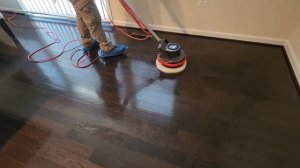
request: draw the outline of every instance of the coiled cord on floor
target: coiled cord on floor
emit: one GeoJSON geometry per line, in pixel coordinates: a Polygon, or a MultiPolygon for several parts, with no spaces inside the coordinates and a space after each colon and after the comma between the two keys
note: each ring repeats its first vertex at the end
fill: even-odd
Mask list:
{"type": "MultiPolygon", "coordinates": [[[[67,52],[72,51],[70,58],[71,64],[76,67],[79,68],[84,68],[88,67],[98,60],[100,58],[98,57],[94,59],[89,63],[85,65],[79,65],[82,63],[90,57],[90,52],[88,51],[83,53],[76,62],[76,64],[74,64],[74,56],[82,49],[78,49],[79,46],[73,48],[68,50],[66,50],[66,49],[70,43],[81,41],[79,40],[72,40],[64,44],[62,51],[58,54],[42,59],[34,59],[33,57],[40,52],[45,49],[55,44],[60,43],[59,37],[58,37],[57,33],[51,31],[44,27],[40,26],[26,25],[22,24],[22,25],[16,23],[14,20],[16,17],[16,13],[12,13],[14,14],[9,16],[4,16],[4,20],[8,22],[14,26],[18,28],[25,29],[41,29],[45,30],[45,32],[53,41],[46,45],[38,49],[31,53],[27,56],[27,60],[33,63],[41,63],[51,61],[56,59],[63,55],[63,54],[67,52]]],[[[128,33],[122,29],[115,25],[114,21],[113,20],[109,14],[110,23],[120,32],[126,36],[132,39],[142,41],[142,40],[146,40],[152,37],[152,34],[148,31],[147,30],[145,26],[132,10],[124,1],[125,0],[119,0],[122,6],[139,27],[140,29],[144,34],[145,35],[141,38],[135,37],[135,36],[128,33]]],[[[108,14],[107,6],[106,3],[105,3],[101,0],[101,3],[108,14]]]]}
{"type": "MultiPolygon", "coordinates": [[[[60,43],[59,37],[58,36],[56,32],[50,31],[46,28],[41,26],[23,25],[18,24],[13,20],[16,18],[16,14],[14,12],[13,15],[9,16],[4,16],[4,20],[7,21],[13,25],[13,26],[24,29],[41,29],[45,30],[45,32],[53,41],[46,45],[38,49],[31,53],[27,56],[27,60],[33,63],[41,63],[51,61],[56,59],[64,54],[64,53],[72,51],[76,51],[76,54],[79,50],[80,52],[82,50],[77,48],[81,46],[77,46],[71,49],[67,50],[66,49],[70,43],[78,42],[81,40],[72,40],[64,44],[64,46],[61,52],[58,54],[48,57],[44,59],[40,59],[38,60],[33,58],[34,56],[43,50],[55,44],[60,43]]],[[[90,56],[90,52],[88,51],[89,52],[84,52],[76,62],[76,64],[73,63],[73,58],[75,54],[72,53],[70,58],[71,62],[71,64],[78,68],[85,68],[89,66],[98,60],[98,58],[96,58],[89,63],[85,65],[79,65],[84,61],[81,61],[82,58],[86,56],[88,57],[90,56]]]]}

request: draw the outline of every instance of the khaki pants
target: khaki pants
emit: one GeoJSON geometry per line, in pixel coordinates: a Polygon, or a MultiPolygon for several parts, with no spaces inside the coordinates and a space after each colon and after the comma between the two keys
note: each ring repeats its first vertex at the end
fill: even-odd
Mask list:
{"type": "Polygon", "coordinates": [[[101,17],[95,4],[92,0],[69,0],[72,4],[74,8],[76,13],[76,17],[77,27],[80,33],[81,37],[81,44],[85,47],[87,47],[92,44],[93,38],[98,41],[100,45],[99,44],[100,49],[106,52],[112,49],[114,46],[112,43],[107,40],[101,24],[101,17]]]}

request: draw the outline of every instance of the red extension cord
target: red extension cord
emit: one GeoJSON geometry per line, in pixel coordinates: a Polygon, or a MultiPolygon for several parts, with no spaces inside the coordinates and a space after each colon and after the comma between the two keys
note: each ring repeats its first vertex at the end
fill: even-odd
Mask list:
{"type": "MultiPolygon", "coordinates": [[[[33,56],[46,48],[47,48],[57,43],[59,43],[59,38],[55,32],[47,30],[47,28],[40,26],[24,25],[20,25],[14,22],[13,20],[14,20],[16,16],[15,12],[13,15],[4,17],[4,20],[7,21],[13,25],[13,26],[24,29],[44,29],[46,34],[54,41],[50,43],[29,54],[27,57],[28,61],[32,62],[33,63],[41,63],[51,61],[58,58],[59,57],[65,53],[70,51],[73,50],[71,54],[70,59],[72,65],[78,68],[84,68],[88,67],[98,60],[100,58],[98,57],[94,59],[89,63],[85,65],[79,65],[84,62],[88,58],[82,59],[85,57],[90,57],[90,52],[88,51],[83,53],[80,57],[76,62],[76,64],[73,63],[73,58],[77,52],[81,51],[81,50],[77,48],[80,46],[67,50],[66,49],[68,45],[74,42],[78,42],[80,40],[74,40],[67,42],[64,46],[62,50],[59,54],[55,55],[49,57],[44,59],[38,60],[33,59],[33,56]]],[[[131,35],[115,25],[112,19],[110,17],[110,23],[114,26],[115,26],[117,30],[126,36],[132,39],[137,40],[146,40],[152,37],[151,33],[147,31],[147,30],[142,22],[131,9],[124,1],[125,0],[119,0],[122,6],[125,10],[136,23],[145,35],[143,38],[138,38],[131,35]]],[[[106,4],[102,1],[101,2],[102,4],[106,10],[107,14],[108,13],[106,4]]]]}

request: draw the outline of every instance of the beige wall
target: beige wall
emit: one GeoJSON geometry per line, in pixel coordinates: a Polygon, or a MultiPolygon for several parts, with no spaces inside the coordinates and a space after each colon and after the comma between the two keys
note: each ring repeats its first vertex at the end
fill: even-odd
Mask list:
{"type": "Polygon", "coordinates": [[[21,7],[17,0],[0,0],[0,7],[3,8],[8,8],[12,9],[21,10],[21,7]]]}
{"type": "MultiPolygon", "coordinates": [[[[198,0],[128,0],[141,14],[145,21],[150,24],[184,28],[185,29],[189,29],[230,33],[258,36],[283,39],[288,39],[291,33],[295,28],[300,15],[297,15],[300,8],[300,0],[207,0],[207,6],[203,8],[198,6],[198,0]]],[[[127,16],[117,0],[110,0],[114,20],[119,21],[132,21],[127,16]]]]}

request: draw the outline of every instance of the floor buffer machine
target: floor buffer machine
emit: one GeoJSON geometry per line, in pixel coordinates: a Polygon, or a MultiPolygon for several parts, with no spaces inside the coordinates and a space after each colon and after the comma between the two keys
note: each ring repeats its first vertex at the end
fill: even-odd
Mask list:
{"type": "Polygon", "coordinates": [[[134,19],[138,24],[142,24],[142,28],[143,27],[155,38],[158,43],[158,52],[156,60],[156,66],[161,72],[171,74],[178,73],[184,71],[187,65],[187,57],[180,44],[176,43],[170,42],[166,39],[161,38],[153,31],[149,25],[145,24],[145,23],[133,8],[132,8],[127,0],[119,0],[119,1],[125,9],[131,16],[134,15],[134,19]]]}

